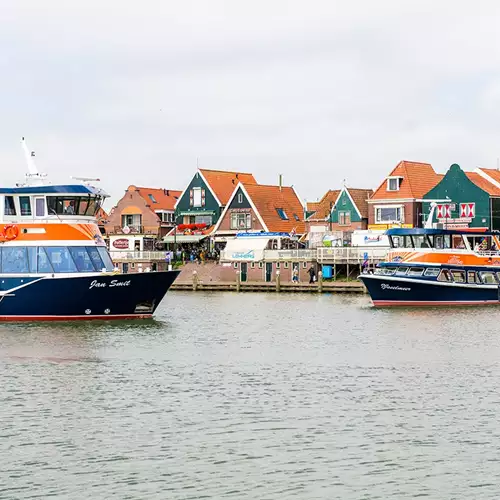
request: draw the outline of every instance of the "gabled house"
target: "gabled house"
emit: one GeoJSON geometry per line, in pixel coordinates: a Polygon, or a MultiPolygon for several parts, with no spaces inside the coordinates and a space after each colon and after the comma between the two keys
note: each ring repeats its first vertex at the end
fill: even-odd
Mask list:
{"type": "Polygon", "coordinates": [[[347,232],[351,232],[355,230],[365,230],[368,226],[368,218],[369,212],[368,205],[368,201],[373,195],[373,189],[368,189],[350,188],[344,187],[338,196],[329,215],[328,219],[331,226],[332,230],[347,232]]]}
{"type": "Polygon", "coordinates": [[[325,232],[331,230],[331,225],[329,221],[329,218],[333,208],[342,190],[328,190],[318,202],[309,202],[306,206],[306,228],[307,232],[325,232]]]}
{"type": "Polygon", "coordinates": [[[221,214],[239,182],[243,182],[247,184],[257,184],[252,174],[246,173],[203,169],[199,169],[196,173],[177,201],[175,208],[176,220],[177,224],[205,224],[209,227],[217,223],[221,214]]]}
{"type": "Polygon", "coordinates": [[[110,213],[106,225],[106,232],[110,242],[110,251],[150,251],[155,249],[158,241],[171,230],[174,225],[174,206],[182,192],[175,190],[150,188],[131,185],[127,189],[124,195],[110,213]]]}
{"type": "Polygon", "coordinates": [[[500,230],[500,170],[477,168],[473,171],[463,171],[458,164],[453,164],[437,185],[424,195],[424,200],[430,200],[423,203],[423,211],[426,219],[430,213],[432,201],[437,204],[432,221],[447,228],[468,228],[500,230]]]}
{"type": "Polygon", "coordinates": [[[218,223],[214,229],[214,235],[233,235],[244,232],[287,233],[293,235],[300,235],[305,232],[304,213],[304,208],[293,187],[283,186],[252,184],[241,182],[236,187],[218,223]]]}
{"type": "Polygon", "coordinates": [[[368,229],[379,230],[385,230],[392,227],[422,227],[422,200],[425,194],[431,190],[443,177],[435,172],[431,164],[407,161],[401,161],[382,182],[368,202],[368,229]]]}

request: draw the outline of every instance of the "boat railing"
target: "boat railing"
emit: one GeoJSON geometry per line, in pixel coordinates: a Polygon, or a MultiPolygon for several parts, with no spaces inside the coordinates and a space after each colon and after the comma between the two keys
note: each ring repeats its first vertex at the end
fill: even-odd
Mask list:
{"type": "Polygon", "coordinates": [[[166,261],[168,252],[162,251],[110,251],[110,256],[113,261],[166,261]]]}

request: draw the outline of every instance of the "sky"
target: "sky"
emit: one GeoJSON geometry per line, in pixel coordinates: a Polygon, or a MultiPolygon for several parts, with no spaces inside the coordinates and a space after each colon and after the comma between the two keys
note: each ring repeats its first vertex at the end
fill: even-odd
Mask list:
{"type": "Polygon", "coordinates": [[[303,200],[317,200],[331,187],[375,188],[400,160],[430,162],[439,173],[455,162],[468,171],[477,167],[496,168],[500,152],[500,1],[378,1],[213,0],[197,1],[143,0],[139,2],[111,0],[68,1],[64,0],[18,0],[1,4],[0,23],[0,185],[8,186],[22,180],[27,168],[19,140],[25,135],[29,148],[35,151],[38,168],[54,183],[70,181],[70,176],[100,177],[100,184],[111,196],[107,208],[117,201],[129,184],[183,190],[196,171],[195,167],[252,172],[261,184],[277,184],[280,172],[286,185],[293,185],[303,200]]]}

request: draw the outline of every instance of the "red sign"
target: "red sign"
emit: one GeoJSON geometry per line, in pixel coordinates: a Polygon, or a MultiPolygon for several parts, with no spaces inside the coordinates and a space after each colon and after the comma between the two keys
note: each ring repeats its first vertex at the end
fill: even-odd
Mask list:
{"type": "Polygon", "coordinates": [[[460,217],[463,218],[474,218],[475,216],[475,203],[461,203],[460,206],[460,217]]]}
{"type": "Polygon", "coordinates": [[[437,218],[440,219],[446,219],[451,218],[451,206],[448,204],[438,204],[437,207],[437,218]]]}
{"type": "Polygon", "coordinates": [[[114,240],[112,244],[114,248],[121,249],[128,249],[129,247],[129,240],[125,238],[121,238],[121,239],[114,240]]]}

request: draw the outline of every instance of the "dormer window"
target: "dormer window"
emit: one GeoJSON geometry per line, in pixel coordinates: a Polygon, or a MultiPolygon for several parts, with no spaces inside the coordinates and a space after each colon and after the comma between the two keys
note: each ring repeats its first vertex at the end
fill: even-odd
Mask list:
{"type": "Polygon", "coordinates": [[[151,194],[148,194],[149,199],[155,204],[157,203],[157,201],[154,196],[154,195],[150,193],[151,194]]]}
{"type": "Polygon", "coordinates": [[[387,180],[387,191],[397,191],[400,189],[400,185],[402,178],[400,177],[388,177],[387,180]]]}

